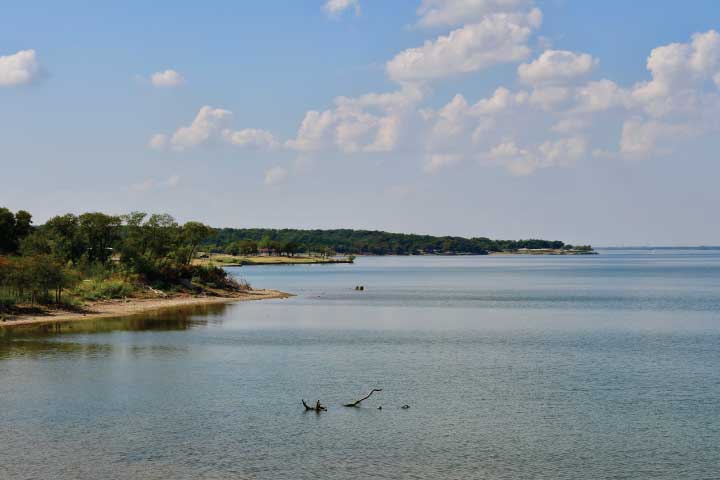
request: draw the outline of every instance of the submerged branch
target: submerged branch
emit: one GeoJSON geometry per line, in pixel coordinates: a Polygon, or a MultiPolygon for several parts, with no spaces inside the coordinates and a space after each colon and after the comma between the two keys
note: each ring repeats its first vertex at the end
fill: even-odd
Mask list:
{"type": "Polygon", "coordinates": [[[354,402],[343,405],[346,407],[356,407],[363,401],[367,399],[375,392],[380,392],[382,391],[381,387],[380,389],[375,389],[371,390],[366,396],[354,402]]]}
{"type": "Polygon", "coordinates": [[[303,400],[305,399],[301,399],[303,405],[306,411],[316,411],[314,412],[319,413],[322,411],[327,411],[327,408],[321,404],[319,400],[317,401],[315,406],[310,406],[303,400]]]}

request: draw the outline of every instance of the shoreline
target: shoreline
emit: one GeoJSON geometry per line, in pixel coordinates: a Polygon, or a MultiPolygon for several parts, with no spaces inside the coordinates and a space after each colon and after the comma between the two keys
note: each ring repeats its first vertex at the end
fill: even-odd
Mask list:
{"type": "Polygon", "coordinates": [[[266,266],[311,265],[344,264],[350,264],[355,263],[349,257],[337,258],[330,258],[299,256],[288,257],[286,256],[246,256],[240,255],[236,256],[223,254],[213,254],[208,257],[195,259],[192,264],[205,266],[228,267],[259,266],[266,266]]]}
{"type": "Polygon", "coordinates": [[[75,312],[60,310],[51,311],[45,314],[31,314],[17,316],[15,320],[0,321],[0,330],[19,327],[49,324],[78,322],[90,320],[131,316],[159,310],[201,305],[288,298],[294,295],[275,290],[252,290],[247,292],[241,292],[232,296],[180,296],[164,298],[152,298],[146,299],[140,298],[120,300],[111,300],[89,303],[84,311],[75,312]]]}

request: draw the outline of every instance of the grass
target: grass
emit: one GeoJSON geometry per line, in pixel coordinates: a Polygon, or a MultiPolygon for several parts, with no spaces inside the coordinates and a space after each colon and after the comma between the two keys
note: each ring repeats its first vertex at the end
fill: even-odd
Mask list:
{"type": "Polygon", "coordinates": [[[122,298],[132,296],[136,291],[136,287],[129,280],[122,278],[109,278],[105,279],[91,279],[82,281],[72,292],[75,297],[82,300],[92,301],[101,300],[122,298]]]}

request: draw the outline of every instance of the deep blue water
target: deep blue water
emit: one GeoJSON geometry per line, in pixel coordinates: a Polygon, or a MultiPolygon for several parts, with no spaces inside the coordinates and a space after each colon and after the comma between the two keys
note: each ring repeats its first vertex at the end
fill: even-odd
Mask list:
{"type": "Polygon", "coordinates": [[[720,251],[619,251],[586,257],[410,257],[360,258],[355,265],[245,267],[231,271],[257,287],[275,288],[298,294],[292,299],[208,307],[64,327],[59,333],[13,334],[0,341],[0,479],[113,479],[358,478],[563,479],[720,479],[720,251]],[[384,388],[356,410],[340,406],[374,387],[384,388]],[[322,400],[330,409],[321,415],[304,412],[299,399],[322,400]]]}

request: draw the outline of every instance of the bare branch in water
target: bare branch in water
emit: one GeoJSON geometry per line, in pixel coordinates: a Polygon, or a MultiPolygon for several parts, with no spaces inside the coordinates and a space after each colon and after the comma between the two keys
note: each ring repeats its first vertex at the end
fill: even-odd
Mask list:
{"type": "Polygon", "coordinates": [[[364,397],[354,402],[343,405],[346,407],[358,407],[360,403],[368,398],[375,392],[380,392],[383,390],[381,389],[373,389],[364,397]]]}

